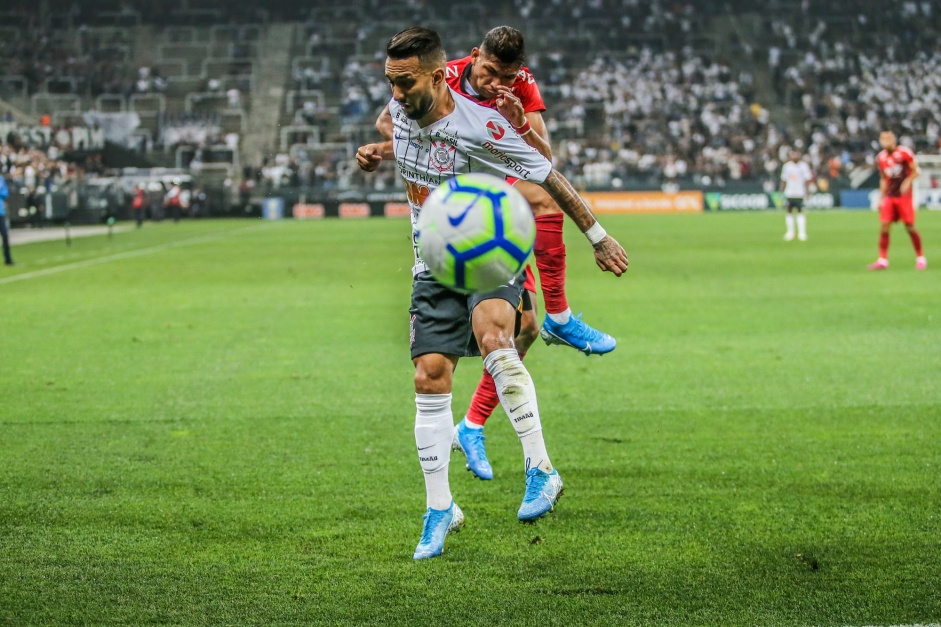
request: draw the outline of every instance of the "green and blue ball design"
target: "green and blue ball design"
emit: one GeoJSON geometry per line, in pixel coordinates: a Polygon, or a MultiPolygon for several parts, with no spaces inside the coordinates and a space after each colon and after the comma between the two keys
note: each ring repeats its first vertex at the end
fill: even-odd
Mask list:
{"type": "Polygon", "coordinates": [[[467,293],[491,291],[520,274],[531,256],[535,240],[535,224],[530,207],[523,196],[503,180],[491,175],[475,173],[458,175],[432,192],[424,202],[418,222],[418,244],[421,257],[436,280],[454,290],[467,293]]]}

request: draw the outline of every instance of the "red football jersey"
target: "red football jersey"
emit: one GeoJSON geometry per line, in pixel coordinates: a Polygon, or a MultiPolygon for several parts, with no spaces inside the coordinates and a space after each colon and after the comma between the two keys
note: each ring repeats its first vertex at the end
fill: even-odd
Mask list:
{"type": "MultiPolygon", "coordinates": [[[[526,67],[521,67],[516,80],[510,87],[513,94],[520,99],[526,113],[531,112],[542,112],[546,109],[534,77],[526,67]]],[[[447,62],[446,75],[447,83],[451,88],[483,105],[494,108],[494,99],[482,100],[468,94],[463,85],[465,78],[470,74],[472,57],[461,58],[447,62]]]]}
{"type": "MultiPolygon", "coordinates": [[[[900,188],[902,181],[910,175],[915,159],[914,153],[908,148],[904,146],[898,146],[891,153],[885,150],[881,151],[878,156],[878,163],[880,174],[886,182],[885,197],[898,197],[903,195],[900,188]]],[[[912,195],[911,187],[905,195],[912,195]]]]}

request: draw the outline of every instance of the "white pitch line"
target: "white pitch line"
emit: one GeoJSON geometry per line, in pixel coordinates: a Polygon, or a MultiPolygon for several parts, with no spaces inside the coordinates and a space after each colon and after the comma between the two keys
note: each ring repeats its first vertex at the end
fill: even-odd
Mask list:
{"type": "Polygon", "coordinates": [[[13,282],[50,275],[65,271],[87,267],[118,260],[130,258],[167,250],[226,238],[230,235],[259,227],[260,225],[253,225],[216,234],[189,239],[111,255],[20,274],[0,279],[0,285],[13,282]]]}

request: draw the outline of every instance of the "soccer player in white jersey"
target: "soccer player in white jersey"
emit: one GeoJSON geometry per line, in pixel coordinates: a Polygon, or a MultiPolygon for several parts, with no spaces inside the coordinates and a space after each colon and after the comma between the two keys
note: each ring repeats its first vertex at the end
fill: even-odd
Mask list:
{"type": "MultiPolygon", "coordinates": [[[[527,267],[523,308],[515,344],[522,360],[540,334],[547,343],[567,345],[586,354],[604,354],[616,349],[614,338],[593,328],[571,312],[566,293],[566,249],[563,236],[564,214],[548,194],[536,184],[510,177],[506,180],[523,194],[532,209],[536,221],[535,264],[539,271],[539,283],[545,302],[546,317],[541,330],[537,318],[536,282],[531,268],[527,267]]],[[[447,61],[446,80],[452,89],[476,103],[499,111],[526,142],[551,161],[552,156],[548,133],[541,113],[546,110],[536,80],[525,65],[525,44],[522,32],[508,26],[499,26],[488,31],[480,45],[467,57],[447,61]]],[[[468,470],[483,481],[493,479],[493,469],[487,457],[484,432],[485,424],[499,405],[499,397],[492,376],[484,369],[463,420],[459,421],[455,429],[454,449],[466,455],[468,470]]],[[[387,106],[377,119],[376,128],[387,141],[393,138],[394,123],[387,106]]]]}
{"type": "MultiPolygon", "coordinates": [[[[518,307],[522,296],[522,276],[491,293],[468,296],[451,291],[432,279],[416,248],[411,308],[411,354],[415,368],[416,415],[415,438],[426,487],[426,510],[422,535],[413,557],[418,560],[442,553],[446,534],[463,526],[463,514],[452,498],[447,476],[454,423],[451,408],[452,377],[459,358],[480,354],[499,391],[500,400],[523,446],[527,487],[517,518],[530,522],[551,511],[562,490],[562,482],[547,453],[533,383],[512,342],[518,307]]],[[[355,158],[364,171],[375,171],[383,160],[394,159],[405,184],[414,226],[428,192],[460,173],[485,172],[501,177],[512,176],[541,185],[585,234],[593,246],[597,266],[620,277],[629,263],[621,245],[606,233],[568,181],[541,154],[524,142],[499,112],[475,104],[452,90],[446,83],[446,55],[437,32],[414,26],[394,36],[387,45],[386,77],[393,91],[389,109],[395,125],[392,140],[360,147],[355,158]]]]}
{"type": "Polygon", "coordinates": [[[786,232],[783,238],[787,241],[793,240],[795,236],[795,224],[798,240],[803,241],[807,240],[806,227],[806,218],[803,212],[804,203],[809,198],[809,186],[813,179],[813,174],[808,164],[801,159],[801,154],[793,149],[789,154],[790,160],[782,166],[781,175],[781,188],[784,194],[786,206],[786,232]]]}

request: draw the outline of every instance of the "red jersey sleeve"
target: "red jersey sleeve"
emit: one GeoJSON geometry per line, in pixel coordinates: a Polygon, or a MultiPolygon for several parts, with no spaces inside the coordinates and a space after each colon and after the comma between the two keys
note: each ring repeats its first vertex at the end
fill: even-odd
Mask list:
{"type": "Polygon", "coordinates": [[[526,113],[533,112],[542,112],[547,110],[534,77],[531,73],[528,68],[524,67],[519,72],[517,80],[513,85],[512,90],[520,99],[526,113]]]}
{"type": "Polygon", "coordinates": [[[461,84],[461,78],[465,68],[471,60],[470,56],[450,61],[446,63],[446,81],[451,88],[460,93],[466,95],[461,84]]]}
{"type": "Polygon", "coordinates": [[[906,146],[900,146],[897,152],[898,156],[898,160],[906,164],[910,167],[915,161],[915,156],[911,149],[906,146]]]}

